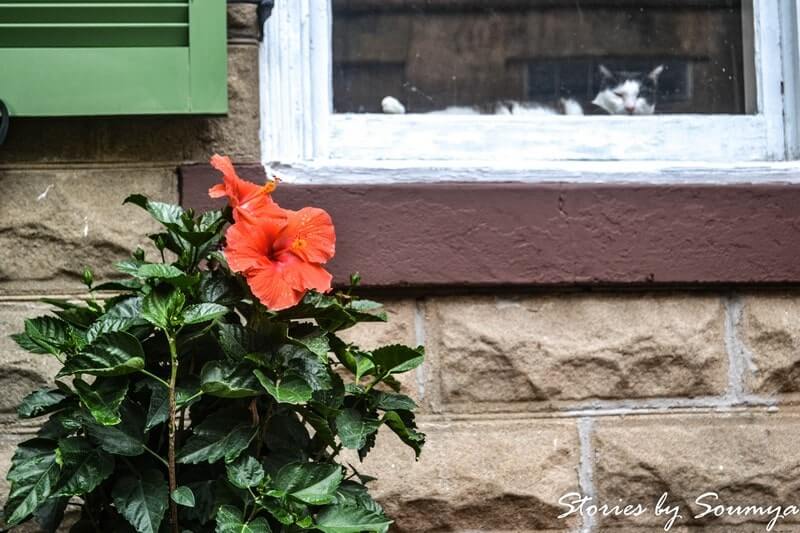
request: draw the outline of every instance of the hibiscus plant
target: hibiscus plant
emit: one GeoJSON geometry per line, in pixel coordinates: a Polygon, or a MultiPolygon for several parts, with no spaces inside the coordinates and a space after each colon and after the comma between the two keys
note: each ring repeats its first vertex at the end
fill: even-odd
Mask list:
{"type": "Polygon", "coordinates": [[[42,423],[35,437],[18,445],[8,476],[11,490],[3,512],[7,529],[34,519],[42,531],[58,530],[69,507],[78,509],[70,532],[294,532],[305,530],[339,533],[387,530],[391,522],[366,489],[370,479],[352,467],[356,453],[361,460],[373,447],[378,429],[384,425],[419,455],[425,436],[414,428],[414,400],[400,393],[396,376],[422,363],[423,350],[393,344],[368,351],[343,340],[337,333],[360,323],[386,320],[379,304],[353,295],[359,277],[351,277],[349,290],[333,292],[324,263],[334,255],[335,238],[330,216],[320,209],[285,210],[271,198],[274,181],[262,186],[239,179],[227,158],[215,156],[211,163],[223,173],[223,183],[208,191],[212,197],[228,197],[228,207],[200,214],[135,194],[125,201],[146,210],[163,228],[151,237],[159,252],[153,262],[139,249],[115,267],[127,277],[96,285],[89,270],[83,275],[90,295],[81,301],[48,300],[54,315],[31,318],[14,338],[25,350],[57,359],[62,366],[53,387],[30,393],[18,408],[19,417],[42,423]]]}

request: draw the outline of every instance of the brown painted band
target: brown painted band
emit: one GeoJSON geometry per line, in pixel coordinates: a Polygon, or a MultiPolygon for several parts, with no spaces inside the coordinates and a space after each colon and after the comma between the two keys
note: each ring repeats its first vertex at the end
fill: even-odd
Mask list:
{"type": "MultiPolygon", "coordinates": [[[[329,267],[338,283],[345,283],[352,271],[359,270],[367,287],[413,286],[434,288],[515,286],[520,287],[632,285],[800,284],[800,184],[729,185],[547,184],[499,183],[414,184],[306,185],[281,184],[274,196],[283,207],[294,208],[310,205],[326,209],[332,215],[338,236],[337,253],[329,267]]],[[[221,205],[207,197],[208,188],[219,181],[218,173],[205,164],[181,167],[182,204],[199,210],[221,205]]],[[[242,177],[263,182],[263,168],[255,165],[239,167],[242,177]]]]}

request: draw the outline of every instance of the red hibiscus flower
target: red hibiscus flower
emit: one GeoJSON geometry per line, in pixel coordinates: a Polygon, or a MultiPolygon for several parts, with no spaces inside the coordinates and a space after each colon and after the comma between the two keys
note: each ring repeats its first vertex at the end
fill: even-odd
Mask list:
{"type": "Polygon", "coordinates": [[[314,289],[324,293],[331,289],[332,276],[321,266],[334,256],[335,250],[335,234],[331,218],[324,210],[308,207],[297,211],[284,210],[286,216],[285,220],[268,217],[251,216],[232,225],[228,230],[226,236],[227,245],[224,252],[231,270],[244,274],[253,293],[270,310],[286,309],[299,303],[307,290],[314,289]]]}
{"type": "Polygon", "coordinates": [[[209,189],[209,195],[213,198],[226,196],[234,212],[235,223],[227,230],[224,254],[231,269],[244,275],[254,295],[271,310],[282,310],[296,305],[310,288],[324,293],[330,290],[332,277],[322,266],[335,254],[335,232],[329,215],[323,210],[309,207],[296,211],[282,209],[271,197],[275,181],[262,186],[240,179],[229,158],[216,155],[211,158],[212,166],[223,173],[223,182],[209,189]]]}
{"type": "Polygon", "coordinates": [[[260,185],[241,179],[237,174],[229,157],[215,154],[210,160],[211,166],[223,173],[223,183],[215,185],[209,189],[209,196],[213,198],[227,197],[230,205],[233,209],[234,219],[238,221],[241,217],[252,216],[257,213],[257,217],[269,216],[279,218],[284,217],[284,213],[271,198],[271,194],[278,184],[274,181],[269,181],[264,185],[260,185]]]}

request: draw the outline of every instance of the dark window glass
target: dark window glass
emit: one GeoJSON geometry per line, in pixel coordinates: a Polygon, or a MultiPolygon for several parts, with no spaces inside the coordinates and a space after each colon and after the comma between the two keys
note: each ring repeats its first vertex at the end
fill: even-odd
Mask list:
{"type": "Polygon", "coordinates": [[[755,99],[748,76],[752,76],[752,20],[738,0],[333,0],[334,108],[342,113],[569,114],[751,113],[755,99]]]}

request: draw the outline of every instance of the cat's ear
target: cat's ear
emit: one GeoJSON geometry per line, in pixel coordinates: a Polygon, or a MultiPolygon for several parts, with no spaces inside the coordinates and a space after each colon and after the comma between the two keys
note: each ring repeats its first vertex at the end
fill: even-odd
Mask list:
{"type": "Polygon", "coordinates": [[[657,80],[664,70],[664,65],[660,65],[655,68],[648,74],[648,78],[655,82],[657,80]]]}
{"type": "Polygon", "coordinates": [[[615,77],[612,71],[607,68],[606,66],[601,64],[598,68],[601,75],[605,78],[610,79],[614,79],[615,77]]]}

